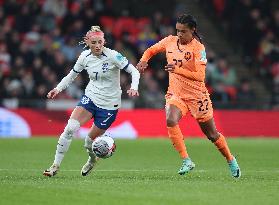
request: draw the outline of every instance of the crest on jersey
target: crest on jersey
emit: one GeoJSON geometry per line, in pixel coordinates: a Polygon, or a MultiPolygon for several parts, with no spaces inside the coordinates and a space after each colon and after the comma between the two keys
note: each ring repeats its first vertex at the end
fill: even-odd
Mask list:
{"type": "Polygon", "coordinates": [[[184,56],[185,60],[188,61],[191,59],[191,53],[190,52],[186,52],[184,56]]]}
{"type": "Polygon", "coordinates": [[[84,96],[83,96],[80,102],[85,105],[86,104],[88,104],[90,100],[88,97],[84,96]]]}
{"type": "Polygon", "coordinates": [[[103,73],[106,73],[104,72],[108,71],[109,66],[107,62],[105,63],[103,63],[102,66],[103,73]]]}

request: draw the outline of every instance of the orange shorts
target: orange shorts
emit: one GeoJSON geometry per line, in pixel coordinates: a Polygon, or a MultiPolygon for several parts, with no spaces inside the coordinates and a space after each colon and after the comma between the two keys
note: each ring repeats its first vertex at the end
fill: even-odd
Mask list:
{"type": "Polygon", "coordinates": [[[187,113],[189,111],[194,118],[199,122],[205,122],[212,118],[213,116],[213,111],[212,104],[208,91],[206,90],[207,91],[203,91],[191,93],[181,96],[174,94],[168,92],[165,97],[166,99],[166,105],[170,105],[170,104],[174,105],[180,109],[184,117],[187,113]]]}

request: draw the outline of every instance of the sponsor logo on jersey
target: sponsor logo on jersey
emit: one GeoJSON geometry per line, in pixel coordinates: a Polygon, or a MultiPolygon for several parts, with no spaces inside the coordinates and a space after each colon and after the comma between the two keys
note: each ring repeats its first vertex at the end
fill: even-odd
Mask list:
{"type": "Polygon", "coordinates": [[[206,57],[206,53],[205,50],[201,50],[203,51],[200,51],[200,55],[201,55],[200,61],[205,62],[207,61],[206,57]]]}
{"type": "Polygon", "coordinates": [[[117,60],[120,61],[124,61],[125,57],[124,59],[124,55],[123,57],[119,52],[116,56],[117,60]]]}

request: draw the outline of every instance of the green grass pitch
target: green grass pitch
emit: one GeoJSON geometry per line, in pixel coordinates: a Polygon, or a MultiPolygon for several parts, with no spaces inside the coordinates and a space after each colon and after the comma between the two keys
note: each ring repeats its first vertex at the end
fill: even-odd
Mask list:
{"type": "Polygon", "coordinates": [[[81,177],[80,169],[87,159],[87,155],[83,147],[83,141],[75,139],[64,159],[60,171],[55,177],[49,178],[42,175],[43,170],[49,167],[52,163],[57,142],[57,138],[34,138],[30,139],[0,139],[0,205],[12,205],[16,204],[25,205],[41,204],[45,205],[62,204],[73,205],[86,204],[109,205],[153,205],[157,204],[164,205],[192,205],[216,205],[220,204],[225,205],[272,205],[278,204],[279,198],[279,139],[262,138],[240,139],[229,139],[228,142],[232,151],[236,155],[242,170],[242,179],[235,179],[230,176],[229,169],[223,158],[211,143],[205,139],[186,139],[187,148],[192,160],[196,163],[196,167],[189,175],[179,176],[177,172],[181,164],[178,154],[173,149],[169,140],[163,139],[116,140],[117,148],[115,155],[108,159],[100,160],[94,172],[87,177],[81,177]]]}

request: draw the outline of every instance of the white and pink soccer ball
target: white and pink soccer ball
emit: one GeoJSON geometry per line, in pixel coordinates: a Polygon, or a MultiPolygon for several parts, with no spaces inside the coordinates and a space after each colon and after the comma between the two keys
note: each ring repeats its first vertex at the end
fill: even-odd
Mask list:
{"type": "Polygon", "coordinates": [[[99,137],[98,137],[93,141],[92,145],[92,149],[96,156],[100,158],[108,158],[112,156],[116,149],[116,146],[115,142],[112,137],[111,137],[107,135],[103,135],[99,137]]]}

